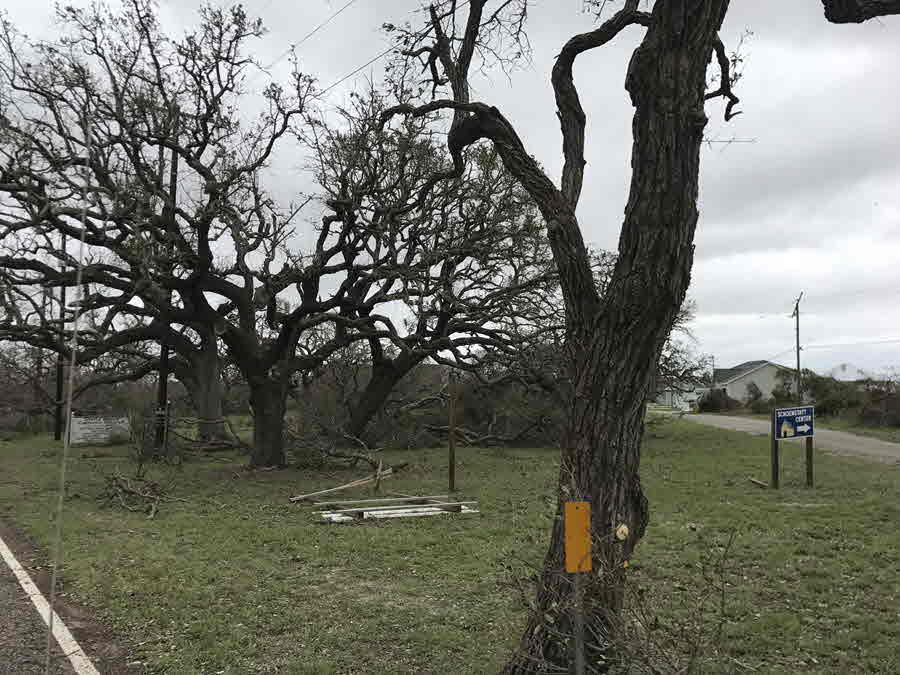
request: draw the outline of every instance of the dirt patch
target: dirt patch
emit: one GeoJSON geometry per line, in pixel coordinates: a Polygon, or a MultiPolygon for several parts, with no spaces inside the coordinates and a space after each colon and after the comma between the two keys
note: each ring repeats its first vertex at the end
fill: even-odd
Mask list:
{"type": "MultiPolygon", "coordinates": [[[[55,609],[86,653],[100,672],[127,675],[137,675],[145,671],[139,666],[129,665],[128,651],[113,631],[94,618],[87,610],[68,600],[57,596],[55,609]]],[[[46,626],[31,602],[26,596],[8,568],[4,564],[1,572],[9,577],[14,585],[5,583],[4,587],[14,601],[15,613],[4,612],[0,619],[0,635],[21,633],[16,645],[7,645],[0,641],[0,650],[16,648],[15,652],[10,651],[18,660],[15,670],[6,671],[8,661],[0,665],[0,673],[18,673],[43,672],[44,647],[46,636],[46,626]],[[11,621],[13,630],[5,624],[11,621]]],[[[49,601],[50,569],[33,569],[34,561],[45,561],[50,558],[18,530],[5,521],[0,520],[0,535],[31,578],[49,601]]],[[[73,672],[65,658],[59,658],[60,668],[54,672],[65,673],[73,672]]],[[[54,647],[59,651],[54,639],[54,647]]]]}

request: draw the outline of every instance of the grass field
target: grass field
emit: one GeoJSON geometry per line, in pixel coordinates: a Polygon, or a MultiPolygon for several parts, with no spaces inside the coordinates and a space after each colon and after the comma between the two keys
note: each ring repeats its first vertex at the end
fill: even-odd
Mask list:
{"type": "Polygon", "coordinates": [[[900,428],[896,427],[882,427],[863,424],[853,419],[848,419],[841,417],[820,417],[817,421],[821,427],[838,431],[842,431],[875,438],[886,441],[900,443],[900,428]]]}
{"type": "MultiPolygon", "coordinates": [[[[495,673],[516,643],[525,612],[509,573],[541,560],[553,507],[557,454],[547,449],[458,449],[460,495],[478,501],[482,514],[334,525],[316,524],[309,508],[288,503],[288,496],[360,477],[363,471],[247,473],[241,470],[242,458],[192,460],[172,474],[172,493],[188,501],[165,504],[155,519],[96,504],[105,472],[130,470],[123,447],[85,452],[109,456],[73,459],[65,511],[65,590],[115,628],[152,673],[495,673]]],[[[648,600],[667,625],[694,619],[688,599],[701,580],[697,567],[703,550],[735,535],[723,645],[709,671],[715,673],[896,673],[900,619],[900,468],[823,455],[817,463],[817,490],[804,490],[802,458],[785,450],[782,491],[757,489],[746,477],[767,477],[768,440],[676,421],[651,427],[645,446],[643,477],[652,512],[652,523],[632,563],[631,580],[650,589],[648,600]]],[[[58,450],[51,440],[0,442],[0,515],[21,527],[43,550],[49,550],[58,450]]],[[[444,451],[385,452],[387,462],[409,461],[408,470],[383,485],[383,490],[442,495],[446,482],[444,451]]]]}

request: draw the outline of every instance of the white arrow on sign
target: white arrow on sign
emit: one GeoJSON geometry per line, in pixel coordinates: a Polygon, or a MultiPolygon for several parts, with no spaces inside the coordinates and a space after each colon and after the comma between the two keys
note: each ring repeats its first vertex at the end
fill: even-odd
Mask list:
{"type": "Polygon", "coordinates": [[[811,430],[811,428],[808,424],[804,424],[802,425],[801,425],[796,428],[798,432],[803,433],[807,432],[811,430]]]}

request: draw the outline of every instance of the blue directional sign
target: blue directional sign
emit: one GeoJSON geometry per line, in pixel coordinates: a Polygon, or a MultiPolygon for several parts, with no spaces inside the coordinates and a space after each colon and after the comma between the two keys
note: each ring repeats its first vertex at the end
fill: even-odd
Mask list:
{"type": "Polygon", "coordinates": [[[814,436],[814,406],[809,406],[792,408],[775,408],[775,440],[787,440],[814,436]]]}

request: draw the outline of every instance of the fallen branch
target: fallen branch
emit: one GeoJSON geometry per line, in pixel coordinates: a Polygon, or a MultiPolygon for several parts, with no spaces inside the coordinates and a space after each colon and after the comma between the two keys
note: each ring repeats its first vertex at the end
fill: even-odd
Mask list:
{"type": "Polygon", "coordinates": [[[365,485],[388,478],[406,466],[405,463],[391,467],[367,477],[342,485],[327,489],[307,494],[290,497],[289,501],[293,503],[297,502],[310,500],[315,497],[365,485]]]}
{"type": "Polygon", "coordinates": [[[759,486],[757,487],[768,489],[769,485],[768,484],[764,482],[748,476],[748,480],[755,485],[759,486]]]}
{"type": "MultiPolygon", "coordinates": [[[[541,425],[546,421],[543,417],[530,423],[516,433],[505,435],[492,432],[496,421],[496,415],[485,433],[479,432],[460,426],[455,427],[456,438],[466,445],[471,446],[507,445],[515,443],[533,429],[541,425]]],[[[449,434],[449,427],[445,425],[427,425],[425,430],[435,433],[449,434]]]]}
{"type": "Polygon", "coordinates": [[[104,476],[106,483],[103,491],[96,497],[102,506],[111,506],[116,504],[129,511],[146,513],[149,520],[154,518],[161,503],[175,501],[187,502],[186,500],[168,495],[163,487],[158,482],[139,477],[129,478],[117,473],[104,476]]]}

